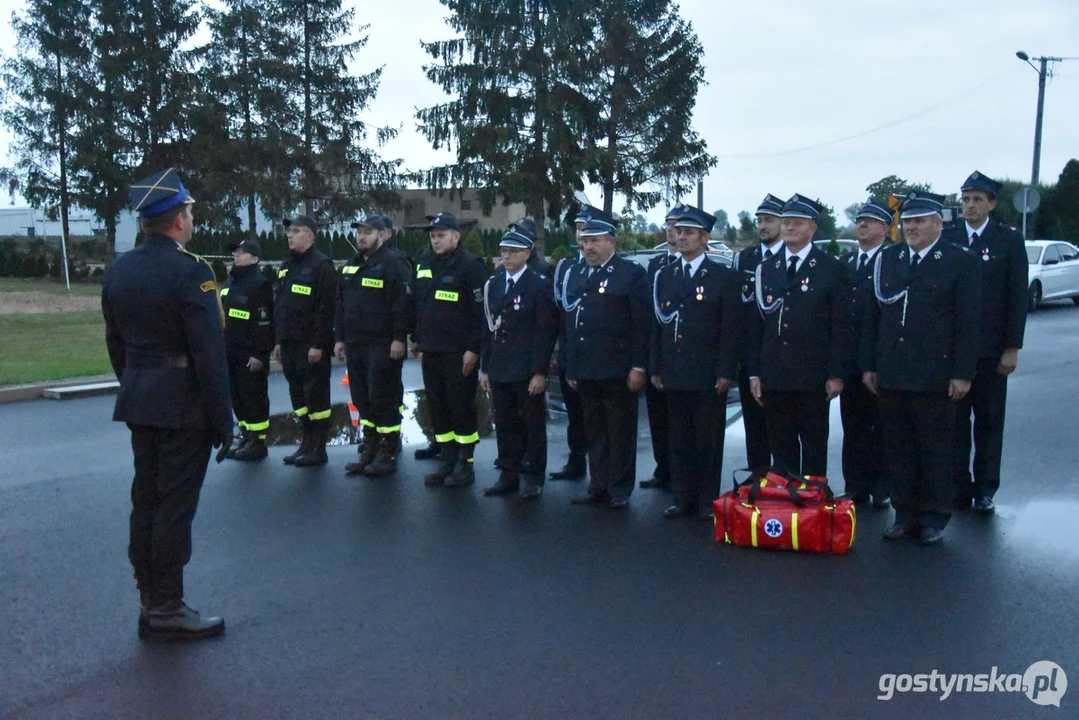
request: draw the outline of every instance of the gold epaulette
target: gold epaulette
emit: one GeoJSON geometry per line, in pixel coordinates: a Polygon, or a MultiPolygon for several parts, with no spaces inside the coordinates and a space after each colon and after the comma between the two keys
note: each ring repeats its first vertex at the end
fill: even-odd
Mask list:
{"type": "Polygon", "coordinates": [[[225,315],[221,301],[220,292],[216,282],[216,276],[211,265],[206,259],[177,245],[178,250],[182,253],[206,265],[210,270],[213,280],[203,284],[199,287],[205,292],[214,291],[219,313],[222,329],[225,325],[225,315]]]}

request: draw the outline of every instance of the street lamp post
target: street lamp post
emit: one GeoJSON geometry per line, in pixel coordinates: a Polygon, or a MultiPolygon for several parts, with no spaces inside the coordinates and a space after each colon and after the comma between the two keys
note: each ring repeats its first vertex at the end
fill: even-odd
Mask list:
{"type": "Polygon", "coordinates": [[[1033,158],[1032,167],[1031,186],[1036,186],[1039,180],[1040,168],[1041,141],[1043,120],[1045,88],[1050,62],[1057,62],[1076,58],[1065,58],[1046,56],[1032,58],[1040,63],[1036,67],[1028,54],[1023,51],[1019,51],[1015,53],[1019,59],[1027,63],[1039,73],[1039,86],[1033,158]]]}

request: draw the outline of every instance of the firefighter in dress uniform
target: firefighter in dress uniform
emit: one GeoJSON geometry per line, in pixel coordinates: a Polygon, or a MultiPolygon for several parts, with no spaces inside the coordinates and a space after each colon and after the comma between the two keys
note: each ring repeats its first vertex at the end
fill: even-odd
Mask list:
{"type": "Polygon", "coordinates": [[[515,229],[505,232],[499,245],[503,265],[486,283],[484,289],[485,330],[482,345],[480,385],[491,394],[494,408],[500,474],[496,483],[483,492],[488,496],[508,494],[520,490],[520,497],[527,500],[540,497],[546,473],[547,438],[546,433],[546,377],[558,332],[558,318],[549,277],[532,268],[528,263],[534,245],[531,237],[515,229]]]}
{"type": "Polygon", "coordinates": [[[883,536],[891,541],[913,533],[925,544],[939,543],[954,506],[955,415],[975,376],[981,326],[978,254],[942,240],[942,197],[925,193],[913,193],[902,206],[901,217],[906,244],[888,247],[877,253],[873,273],[874,297],[868,304],[859,355],[866,387],[879,396],[884,446],[896,521],[883,536]]]}
{"type": "Polygon", "coordinates": [[[268,453],[265,442],[269,426],[268,382],[270,357],[274,344],[273,318],[274,314],[274,299],[273,284],[262,274],[260,265],[261,249],[256,241],[248,239],[230,247],[234,260],[229,282],[220,292],[225,318],[225,334],[233,408],[241,431],[240,443],[227,453],[227,457],[240,461],[264,460],[268,453]]]}
{"type": "Polygon", "coordinates": [[[658,272],[653,282],[653,308],[656,320],[652,333],[650,363],[652,384],[662,391],[669,405],[671,466],[676,501],[663,513],[667,518],[693,514],[705,520],[712,520],[712,502],[718,497],[724,444],[727,392],[735,384],[740,323],[744,313],[739,293],[739,274],[706,256],[707,242],[716,218],[696,208],[685,206],[674,219],[681,257],[658,272]]]}
{"type": "Polygon", "coordinates": [[[412,273],[407,259],[384,244],[392,237],[392,223],[385,216],[373,215],[351,225],[356,231],[357,254],[341,268],[337,290],[334,353],[346,362],[351,399],[359,413],[363,436],[356,461],[346,466],[346,473],[380,477],[396,473],[401,429],[403,393],[402,372],[412,314],[412,273]]]}
{"type": "Polygon", "coordinates": [[[126,423],[130,429],[135,471],[131,489],[129,557],[140,596],[139,637],[151,640],[195,639],[224,633],[224,621],[217,617],[203,617],[184,603],[183,571],[191,556],[191,529],[212,448],[221,447],[216,460],[221,463],[232,441],[232,420],[222,313],[213,272],[207,262],[185,250],[193,231],[190,197],[176,172],[167,169],[130,186],[130,199],[147,239],[115,260],[107,271],[101,296],[108,354],[120,385],[112,419],[126,423]]]}

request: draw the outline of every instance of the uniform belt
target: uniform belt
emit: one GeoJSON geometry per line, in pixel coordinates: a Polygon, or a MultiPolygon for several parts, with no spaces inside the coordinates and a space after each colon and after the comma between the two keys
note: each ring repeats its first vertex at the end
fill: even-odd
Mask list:
{"type": "Polygon", "coordinates": [[[128,367],[144,369],[163,368],[187,368],[190,364],[190,358],[186,356],[153,356],[128,354],[126,359],[128,367]]]}

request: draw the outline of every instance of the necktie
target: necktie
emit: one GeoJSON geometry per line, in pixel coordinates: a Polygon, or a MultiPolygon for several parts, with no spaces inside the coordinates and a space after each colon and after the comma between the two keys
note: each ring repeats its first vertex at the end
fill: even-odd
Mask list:
{"type": "Polygon", "coordinates": [[[911,261],[911,267],[914,268],[918,266],[920,262],[921,256],[917,253],[913,253],[911,261]]]}
{"type": "Polygon", "coordinates": [[[978,244],[979,238],[978,234],[975,231],[971,236],[970,243],[971,247],[975,247],[978,244]]]}
{"type": "Polygon", "coordinates": [[[684,265],[684,274],[687,280],[688,279],[692,278],[693,272],[691,264],[687,262],[684,265]]]}
{"type": "Polygon", "coordinates": [[[868,253],[864,252],[860,256],[859,265],[859,269],[863,269],[868,263],[869,259],[868,253]]]}
{"type": "Polygon", "coordinates": [[[787,272],[788,282],[791,283],[794,281],[797,272],[798,256],[792,256],[789,262],[789,266],[787,272]]]}
{"type": "Polygon", "coordinates": [[[512,292],[515,286],[515,281],[511,276],[508,280],[506,295],[509,296],[512,292]]]}
{"type": "Polygon", "coordinates": [[[765,253],[765,258],[766,260],[772,258],[774,254],[772,250],[771,249],[767,249],[765,253]]]}

